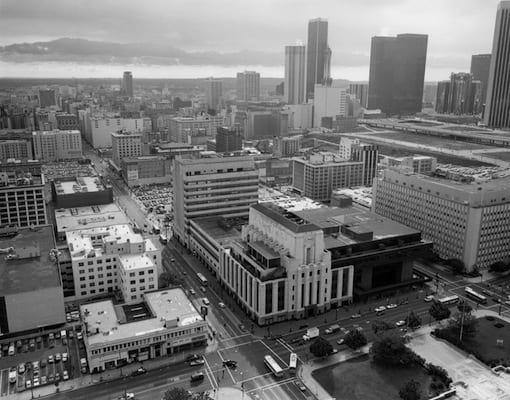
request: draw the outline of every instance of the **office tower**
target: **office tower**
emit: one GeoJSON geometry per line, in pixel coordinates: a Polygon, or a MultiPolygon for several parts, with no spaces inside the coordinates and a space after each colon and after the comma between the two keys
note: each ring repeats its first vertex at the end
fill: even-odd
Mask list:
{"type": "Polygon", "coordinates": [[[217,110],[221,109],[223,92],[222,89],[222,81],[218,79],[211,78],[206,79],[206,97],[205,99],[208,109],[217,110]]]}
{"type": "Polygon", "coordinates": [[[345,116],[347,115],[346,96],[346,90],[342,88],[333,87],[321,85],[315,85],[314,90],[314,106],[313,127],[322,127],[322,119],[328,117],[334,120],[337,115],[345,116]]]}
{"type": "Polygon", "coordinates": [[[449,100],[450,92],[450,81],[446,80],[438,82],[436,97],[435,111],[438,113],[447,113],[448,111],[449,100]]]}
{"type": "Polygon", "coordinates": [[[324,19],[318,18],[309,21],[308,28],[307,57],[306,74],[306,93],[307,99],[313,98],[315,84],[323,84],[325,78],[324,74],[329,57],[330,60],[330,51],[328,47],[328,21],[324,19]]]}
{"type": "Polygon", "coordinates": [[[369,109],[379,109],[388,115],[405,115],[414,114],[421,111],[422,107],[423,90],[428,36],[416,34],[401,34],[394,37],[373,37],[371,45],[368,105],[369,109]]]}
{"type": "Polygon", "coordinates": [[[134,157],[142,155],[142,134],[133,132],[111,132],[112,152],[112,159],[114,164],[119,168],[121,168],[123,158],[128,157],[134,157]]]}
{"type": "Polygon", "coordinates": [[[83,155],[81,133],[77,130],[55,130],[51,131],[33,131],[33,139],[34,155],[35,159],[42,161],[58,161],[76,159],[81,159],[83,155]]]}
{"type": "Polygon", "coordinates": [[[57,100],[56,91],[52,89],[47,89],[49,90],[39,90],[39,106],[42,108],[53,106],[57,106],[57,100]]]}
{"type": "Polygon", "coordinates": [[[173,180],[174,192],[173,201],[174,223],[174,234],[184,245],[189,246],[190,220],[200,217],[213,216],[236,217],[248,217],[249,206],[258,202],[258,171],[255,167],[255,163],[252,157],[218,157],[216,158],[190,159],[178,158],[174,159],[173,172],[173,180]]]}
{"type": "Polygon", "coordinates": [[[448,113],[459,115],[464,114],[472,113],[473,108],[472,89],[472,75],[467,73],[452,73],[450,79],[450,87],[448,105],[448,113]]]}
{"type": "Polygon", "coordinates": [[[478,54],[478,55],[472,55],[470,72],[473,76],[473,79],[481,82],[481,106],[485,105],[486,101],[490,67],[491,54],[478,54]]]}
{"type": "Polygon", "coordinates": [[[339,156],[346,160],[357,161],[363,162],[362,181],[362,186],[371,186],[373,178],[377,175],[378,155],[378,145],[363,143],[358,139],[353,139],[342,137],[339,146],[339,156]]]}
{"type": "Polygon", "coordinates": [[[245,101],[258,101],[260,97],[260,74],[254,71],[245,71],[243,72],[237,73],[237,96],[238,100],[245,101]]]}
{"type": "Polygon", "coordinates": [[[497,11],[492,53],[485,110],[484,116],[486,125],[493,128],[510,128],[510,40],[507,39],[510,37],[510,1],[503,1],[499,3],[497,11]]]}
{"type": "Polygon", "coordinates": [[[345,160],[335,153],[324,153],[307,154],[302,157],[297,157],[293,158],[293,180],[292,185],[295,190],[303,196],[308,197],[316,201],[329,202],[334,189],[343,188],[362,185],[364,165],[362,161],[355,161],[345,160]]]}
{"type": "Polygon", "coordinates": [[[468,271],[475,267],[486,268],[495,262],[505,260],[510,253],[510,233],[507,228],[510,215],[510,182],[508,178],[495,179],[485,183],[472,182],[468,183],[410,173],[406,170],[402,171],[387,168],[382,177],[374,179],[372,211],[422,232],[425,239],[433,242],[435,252],[443,259],[455,258],[463,261],[468,271]]]}
{"type": "Polygon", "coordinates": [[[129,71],[125,71],[123,75],[121,94],[128,97],[133,97],[133,80],[132,73],[129,71]]]}
{"type": "Polygon", "coordinates": [[[242,128],[238,125],[234,127],[218,127],[216,137],[216,153],[228,153],[242,150],[242,128]]]}
{"type": "Polygon", "coordinates": [[[295,46],[285,46],[285,77],[284,86],[285,102],[288,104],[300,104],[305,103],[306,99],[306,47],[297,45],[295,46]]]}
{"type": "Polygon", "coordinates": [[[35,226],[44,225],[48,223],[46,207],[46,200],[45,181],[44,176],[41,171],[41,164],[32,162],[8,163],[5,162],[0,165],[0,226],[5,225],[12,225],[20,227],[35,226]]]}
{"type": "Polygon", "coordinates": [[[366,108],[367,108],[368,102],[368,84],[366,83],[351,83],[353,84],[349,84],[349,87],[348,92],[356,97],[361,107],[366,108]]]}

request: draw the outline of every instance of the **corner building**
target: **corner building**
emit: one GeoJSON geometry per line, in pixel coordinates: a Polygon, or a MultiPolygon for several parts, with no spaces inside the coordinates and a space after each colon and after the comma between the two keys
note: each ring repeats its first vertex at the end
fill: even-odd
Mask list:
{"type": "Polygon", "coordinates": [[[501,261],[510,256],[510,229],[508,223],[510,219],[510,180],[506,178],[494,180],[483,184],[463,183],[421,175],[393,170],[385,170],[381,178],[374,179],[372,210],[376,213],[421,231],[425,239],[434,242],[434,251],[443,259],[455,258],[463,261],[467,269],[471,271],[474,267],[487,268],[494,262],[501,261]]]}

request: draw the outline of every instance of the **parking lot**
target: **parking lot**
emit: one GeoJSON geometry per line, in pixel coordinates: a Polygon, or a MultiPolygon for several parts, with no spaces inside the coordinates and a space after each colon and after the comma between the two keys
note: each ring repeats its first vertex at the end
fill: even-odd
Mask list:
{"type": "Polygon", "coordinates": [[[39,334],[28,335],[24,337],[10,340],[5,340],[0,343],[0,396],[11,394],[39,386],[53,384],[57,385],[59,381],[71,379],[80,375],[80,359],[85,356],[85,351],[83,341],[78,339],[79,334],[73,326],[65,328],[52,330],[39,334]]]}
{"type": "Polygon", "coordinates": [[[135,199],[141,206],[143,210],[148,213],[163,214],[170,212],[172,208],[173,189],[170,185],[166,184],[164,185],[145,185],[131,188],[132,192],[135,199]]]}

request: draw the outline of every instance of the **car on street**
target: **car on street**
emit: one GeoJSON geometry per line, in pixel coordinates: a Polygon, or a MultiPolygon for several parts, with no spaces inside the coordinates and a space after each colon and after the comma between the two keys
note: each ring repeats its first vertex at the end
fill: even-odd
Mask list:
{"type": "Polygon", "coordinates": [[[403,320],[401,320],[395,323],[397,324],[394,324],[398,327],[402,327],[406,325],[406,322],[403,320]]]}
{"type": "Polygon", "coordinates": [[[83,336],[81,332],[77,332],[77,335],[76,336],[78,340],[80,340],[84,337],[83,336]]]}
{"type": "Polygon", "coordinates": [[[373,310],[377,313],[380,313],[385,311],[386,309],[386,307],[384,306],[379,306],[377,307],[373,310]]]}
{"type": "Polygon", "coordinates": [[[307,390],[305,385],[300,381],[296,381],[296,384],[300,391],[305,392],[307,390]]]}
{"type": "Polygon", "coordinates": [[[135,400],[135,396],[134,393],[131,393],[127,392],[125,393],[119,397],[118,396],[118,400],[135,400]]]}
{"type": "Polygon", "coordinates": [[[225,367],[232,368],[236,368],[237,366],[237,361],[228,359],[230,360],[224,360],[223,362],[223,366],[225,367]]]}
{"type": "Polygon", "coordinates": [[[195,382],[204,380],[204,376],[205,377],[203,372],[198,372],[196,373],[191,375],[190,378],[191,382],[195,382]]]}
{"type": "Polygon", "coordinates": [[[207,290],[206,289],[204,286],[200,286],[200,291],[204,293],[206,293],[207,290]]]}
{"type": "Polygon", "coordinates": [[[192,288],[191,289],[190,287],[189,292],[191,295],[196,295],[196,291],[192,288]]]}
{"type": "Polygon", "coordinates": [[[362,315],[358,313],[356,314],[351,315],[351,319],[354,319],[361,318],[362,315]]]}
{"type": "Polygon", "coordinates": [[[203,365],[205,364],[205,360],[202,358],[201,358],[190,362],[189,365],[192,366],[198,366],[203,365]]]}
{"type": "Polygon", "coordinates": [[[385,307],[388,309],[392,309],[397,308],[398,305],[394,303],[390,304],[389,304],[385,307]]]}
{"type": "Polygon", "coordinates": [[[202,301],[204,305],[210,305],[210,301],[206,298],[203,298],[202,301]]]}
{"type": "Polygon", "coordinates": [[[186,357],[186,362],[189,362],[202,358],[202,356],[197,354],[192,354],[186,357]]]}
{"type": "Polygon", "coordinates": [[[338,353],[339,350],[335,348],[334,347],[331,354],[335,354],[338,353]]]}
{"type": "Polygon", "coordinates": [[[429,295],[425,297],[424,300],[426,302],[430,302],[434,300],[434,296],[433,295],[429,295]]]}
{"type": "Polygon", "coordinates": [[[219,302],[218,305],[220,308],[225,308],[225,304],[223,302],[219,302]]]}
{"type": "Polygon", "coordinates": [[[147,373],[147,370],[145,368],[141,367],[140,366],[137,370],[133,371],[131,375],[134,376],[136,376],[143,375],[147,373]]]}
{"type": "Polygon", "coordinates": [[[342,338],[343,339],[339,339],[336,343],[339,345],[341,345],[345,343],[345,340],[342,338]]]}

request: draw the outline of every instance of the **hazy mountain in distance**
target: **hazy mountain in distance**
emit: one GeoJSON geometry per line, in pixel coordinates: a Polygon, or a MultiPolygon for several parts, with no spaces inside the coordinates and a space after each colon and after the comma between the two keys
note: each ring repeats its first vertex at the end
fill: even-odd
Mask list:
{"type": "Polygon", "coordinates": [[[157,65],[262,65],[270,66],[281,65],[283,61],[283,48],[281,54],[277,53],[249,51],[245,50],[236,52],[222,53],[213,51],[203,52],[188,52],[164,43],[120,43],[93,41],[84,39],[62,38],[51,41],[28,43],[18,43],[4,46],[0,46],[0,60],[14,62],[49,61],[60,61],[96,63],[150,64],[157,65]]]}

